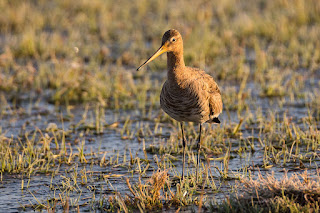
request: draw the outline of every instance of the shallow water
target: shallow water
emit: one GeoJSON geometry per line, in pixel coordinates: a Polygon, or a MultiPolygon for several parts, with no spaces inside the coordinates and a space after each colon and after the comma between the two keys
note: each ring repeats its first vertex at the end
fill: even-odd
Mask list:
{"type": "MultiPolygon", "coordinates": [[[[83,114],[86,109],[85,105],[76,105],[69,111],[62,107],[58,108],[48,103],[41,101],[36,104],[32,101],[24,100],[12,109],[13,105],[8,105],[1,116],[0,125],[3,136],[10,138],[22,138],[26,132],[32,133],[37,129],[44,131],[52,124],[56,124],[59,130],[72,130],[66,139],[68,145],[66,150],[76,152],[84,140],[84,153],[88,155],[89,162],[85,164],[79,162],[69,165],[64,164],[60,167],[53,168],[57,172],[54,176],[49,173],[38,173],[29,177],[25,175],[3,173],[0,185],[0,208],[2,212],[14,212],[32,209],[30,204],[37,204],[37,200],[43,202],[67,191],[70,198],[70,204],[75,203],[81,206],[81,211],[95,209],[99,199],[104,196],[113,195],[117,192],[122,194],[129,193],[128,188],[125,182],[125,177],[129,177],[133,183],[138,180],[139,172],[127,172],[130,170],[137,171],[136,164],[130,168],[122,163],[124,155],[128,160],[131,156],[130,151],[134,158],[146,159],[141,140],[135,136],[130,139],[121,134],[121,130],[130,115],[131,127],[136,128],[133,132],[140,126],[146,127],[147,124],[151,130],[155,128],[154,119],[144,119],[137,110],[117,111],[105,110],[103,119],[106,124],[117,124],[116,128],[105,127],[102,134],[96,134],[92,131],[86,131],[85,125],[94,123],[95,116],[93,107],[89,106],[87,117],[84,123],[75,128],[82,119],[83,114]],[[84,185],[78,185],[72,182],[72,176],[76,170],[78,174],[83,170],[91,176],[84,185]],[[97,163],[91,163],[101,158],[104,154],[107,159],[120,156],[117,165],[101,166],[97,163]],[[63,183],[70,183],[74,190],[64,190],[63,183]],[[22,179],[25,187],[21,190],[22,179]],[[102,177],[109,174],[107,179],[102,177]],[[96,156],[89,155],[96,152],[96,156]]],[[[239,176],[248,178],[249,172],[251,177],[256,177],[260,174],[264,175],[273,173],[275,177],[280,178],[286,173],[290,174],[303,172],[306,170],[300,168],[299,161],[287,163],[284,167],[281,163],[274,163],[270,169],[263,169],[265,149],[255,138],[268,138],[268,133],[261,133],[260,127],[246,124],[241,127],[241,138],[250,140],[254,138],[255,151],[246,150],[240,156],[237,152],[242,141],[237,137],[228,139],[231,149],[229,164],[228,168],[230,180],[223,180],[216,167],[223,170],[223,161],[210,160],[210,166],[218,191],[207,190],[208,196],[219,201],[229,195],[232,187],[239,176]]],[[[274,112],[281,121],[285,113],[296,126],[304,130],[307,126],[301,121],[309,116],[310,109],[302,100],[290,101],[287,97],[281,98],[266,98],[260,97],[260,92],[256,89],[256,85],[249,83],[247,86],[254,101],[249,108],[253,113],[260,107],[264,119],[268,120],[270,112],[274,112]],[[279,99],[283,100],[283,106],[279,108],[278,103],[279,99]]],[[[160,144],[165,144],[174,128],[179,128],[168,123],[160,123],[162,134],[144,137],[146,149],[151,145],[156,146],[160,144]]],[[[163,155],[146,152],[147,158],[151,160],[150,165],[142,179],[152,176],[153,172],[157,170],[156,160],[163,155]]],[[[236,124],[240,121],[237,112],[231,111],[221,115],[222,128],[227,124],[236,124]]],[[[317,157],[309,163],[304,161],[304,165],[312,175],[316,173],[320,159],[317,157]]],[[[173,177],[181,171],[182,161],[181,155],[175,155],[177,161],[172,161],[176,168],[175,172],[169,169],[169,175],[173,177]]],[[[188,173],[195,173],[195,168],[189,163],[187,167],[188,173]]],[[[155,118],[160,110],[154,110],[151,117],[155,118]]],[[[224,154],[208,156],[214,158],[224,157],[224,154]]],[[[314,87],[307,87],[306,91],[314,91],[314,87]]],[[[320,122],[318,119],[316,127],[319,131],[320,122]]],[[[318,148],[314,153],[319,156],[320,152],[318,148]]],[[[146,164],[141,161],[142,168],[146,168],[146,164]]],[[[305,147],[301,147],[301,153],[304,152],[305,147]]],[[[210,127],[206,124],[205,129],[210,127]]]]}

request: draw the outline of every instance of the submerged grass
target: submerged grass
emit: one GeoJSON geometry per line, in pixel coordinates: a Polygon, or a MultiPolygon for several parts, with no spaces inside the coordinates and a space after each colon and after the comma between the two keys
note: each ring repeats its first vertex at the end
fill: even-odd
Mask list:
{"type": "Polygon", "coordinates": [[[111,189],[117,195],[111,198],[102,195],[101,201],[97,201],[95,191],[85,206],[95,209],[115,210],[134,209],[151,210],[167,208],[175,208],[198,205],[208,208],[208,196],[219,192],[218,186],[223,181],[241,180],[249,176],[257,169],[283,168],[289,165],[289,169],[296,170],[307,169],[314,170],[318,160],[319,134],[316,117],[303,117],[295,121],[285,113],[268,113],[269,120],[259,119],[260,113],[252,114],[253,119],[241,119],[237,122],[225,122],[223,128],[215,125],[205,127],[202,136],[202,162],[199,177],[194,177],[194,169],[196,165],[195,144],[198,136],[196,127],[190,124],[186,125],[185,132],[189,143],[187,151],[188,169],[186,179],[182,182],[176,181],[180,176],[180,169],[179,165],[182,150],[179,126],[176,122],[168,120],[166,125],[172,125],[169,135],[157,129],[164,126],[158,122],[167,118],[156,117],[154,122],[151,118],[142,121],[136,120],[126,115],[116,118],[117,122],[107,124],[105,120],[105,111],[98,105],[87,106],[80,120],[75,123],[72,109],[68,113],[69,125],[65,125],[64,129],[59,128],[55,123],[49,123],[44,130],[29,131],[22,131],[23,135],[17,137],[7,138],[3,133],[0,140],[1,174],[20,174],[29,178],[28,182],[22,179],[21,190],[28,190],[30,183],[30,177],[43,173],[61,177],[57,191],[63,198],[49,196],[47,201],[37,198],[36,204],[24,208],[42,208],[46,209],[63,208],[77,209],[79,205],[74,195],[64,194],[59,191],[65,188],[71,192],[82,191],[81,187],[96,188],[93,182],[96,178],[108,180],[137,174],[136,180],[128,181],[122,180],[126,185],[126,190],[132,194],[128,196],[118,192],[116,188],[111,189]],[[95,135],[103,135],[107,131],[111,131],[124,141],[133,142],[141,142],[141,153],[139,157],[129,149],[120,153],[116,150],[112,153],[102,152],[98,150],[90,151],[86,149],[87,144],[93,143],[88,139],[95,135]],[[262,153],[263,158],[255,159],[253,165],[248,164],[236,169],[230,166],[234,158],[246,159],[256,152],[262,153]],[[72,167],[77,164],[87,167],[95,166],[99,171],[95,172],[83,170],[79,172],[72,167]],[[104,173],[99,170],[122,168],[121,173],[104,173]],[[150,172],[158,169],[162,170],[150,176],[150,172]],[[60,176],[62,170],[68,170],[68,174],[60,176]],[[146,141],[155,141],[150,143],[146,145],[146,141]],[[146,177],[150,177],[148,180],[142,181],[146,177]]]}

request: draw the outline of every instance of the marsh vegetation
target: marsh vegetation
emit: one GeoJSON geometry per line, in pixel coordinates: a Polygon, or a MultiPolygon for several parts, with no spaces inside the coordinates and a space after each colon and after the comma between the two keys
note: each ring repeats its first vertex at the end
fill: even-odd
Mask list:
{"type": "Polygon", "coordinates": [[[258,212],[315,212],[319,211],[320,98],[320,1],[316,0],[178,1],[142,0],[134,3],[130,1],[76,0],[34,1],[0,0],[0,209],[7,212],[36,210],[53,212],[62,210],[79,211],[117,211],[130,212],[163,211],[258,212]],[[206,70],[218,83],[222,92],[224,107],[221,125],[205,125],[202,136],[202,160],[199,177],[195,177],[197,127],[191,123],[184,126],[188,141],[187,158],[187,177],[180,181],[182,149],[179,124],[161,111],[159,103],[160,89],[166,77],[166,65],[165,56],[149,64],[147,69],[136,72],[136,67],[155,51],[160,44],[162,34],[169,28],[177,28],[184,37],[185,64],[206,70]]]}

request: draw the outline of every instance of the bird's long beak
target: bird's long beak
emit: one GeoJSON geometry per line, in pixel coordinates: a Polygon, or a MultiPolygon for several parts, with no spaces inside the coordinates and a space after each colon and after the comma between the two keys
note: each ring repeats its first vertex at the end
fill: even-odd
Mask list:
{"type": "Polygon", "coordinates": [[[167,51],[167,47],[166,49],[165,45],[161,45],[161,46],[150,58],[137,68],[137,71],[141,70],[139,69],[141,68],[145,65],[147,64],[159,56],[163,53],[167,51]]]}

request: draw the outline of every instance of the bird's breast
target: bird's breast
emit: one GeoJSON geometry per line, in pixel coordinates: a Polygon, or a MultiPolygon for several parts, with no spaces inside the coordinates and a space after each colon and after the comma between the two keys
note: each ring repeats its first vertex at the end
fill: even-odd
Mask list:
{"type": "Polygon", "coordinates": [[[208,116],[209,112],[209,107],[208,100],[202,97],[199,91],[195,91],[194,85],[185,85],[181,86],[177,85],[171,85],[167,80],[163,85],[160,97],[160,104],[162,108],[169,116],[178,121],[182,121],[191,122],[201,123],[205,122],[208,116]]]}

